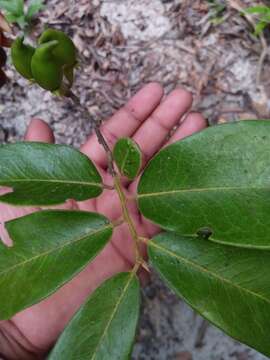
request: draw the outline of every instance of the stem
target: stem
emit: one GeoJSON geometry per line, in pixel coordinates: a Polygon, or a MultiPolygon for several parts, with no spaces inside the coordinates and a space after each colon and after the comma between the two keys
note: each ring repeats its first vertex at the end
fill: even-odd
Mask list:
{"type": "MultiPolygon", "coordinates": [[[[100,123],[96,122],[91,117],[91,122],[97,137],[100,144],[103,148],[107,155],[108,161],[108,170],[114,181],[114,187],[118,195],[121,204],[123,215],[124,222],[128,225],[131,236],[134,242],[136,261],[133,271],[136,273],[140,266],[143,266],[144,262],[143,258],[140,251],[140,240],[133,221],[129,213],[127,205],[128,200],[124,192],[121,182],[120,178],[115,169],[114,164],[112,152],[110,148],[102,134],[100,130],[100,123]]],[[[89,118],[90,114],[87,108],[81,104],[79,99],[72,91],[68,91],[66,96],[71,99],[76,106],[83,112],[85,116],[89,118]]]]}
{"type": "Polygon", "coordinates": [[[145,244],[149,244],[147,243],[151,240],[148,238],[144,237],[140,237],[137,239],[145,244]]]}
{"type": "Polygon", "coordinates": [[[112,223],[113,227],[117,227],[121,225],[125,222],[122,218],[120,218],[114,221],[112,221],[112,223]]]}
{"type": "MultiPolygon", "coordinates": [[[[117,175],[114,166],[113,160],[113,156],[108,144],[107,143],[101,132],[99,128],[100,124],[96,122],[93,118],[91,118],[91,122],[92,124],[97,137],[98,141],[103,148],[107,155],[108,161],[108,170],[112,177],[114,177],[117,175]]],[[[80,100],[79,99],[72,91],[68,91],[66,95],[67,97],[71,99],[76,106],[85,114],[85,116],[89,118],[91,116],[87,108],[81,104],[80,100]]]]}
{"type": "Polygon", "coordinates": [[[136,274],[139,269],[141,265],[141,263],[140,262],[136,262],[131,272],[134,274],[136,274]]]}
{"type": "Polygon", "coordinates": [[[114,187],[110,185],[104,184],[103,183],[103,188],[109,190],[114,190],[114,187]]]}
{"type": "Polygon", "coordinates": [[[123,213],[123,217],[129,228],[130,233],[133,240],[134,241],[136,258],[136,263],[142,263],[142,257],[140,253],[139,237],[132,219],[129,213],[127,205],[127,199],[124,193],[120,179],[118,175],[117,174],[114,178],[114,182],[115,188],[118,194],[120,201],[123,213]]]}

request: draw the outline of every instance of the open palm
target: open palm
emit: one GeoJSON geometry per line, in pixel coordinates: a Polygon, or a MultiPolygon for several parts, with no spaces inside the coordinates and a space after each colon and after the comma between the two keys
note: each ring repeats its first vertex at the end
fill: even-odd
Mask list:
{"type": "MultiPolygon", "coordinates": [[[[40,303],[15,315],[12,320],[0,322],[0,336],[2,332],[7,340],[0,349],[12,359],[35,359],[48,351],[75,312],[86,298],[106,279],[119,272],[130,270],[134,263],[134,249],[127,225],[123,224],[115,229],[112,239],[99,256],[78,275],[54,294],[40,303]]],[[[186,113],[190,111],[192,100],[190,93],[181,89],[174,90],[167,97],[163,98],[163,89],[159,84],[151,83],[146,86],[132,98],[129,102],[104,124],[101,130],[111,148],[118,138],[125,136],[132,137],[138,144],[143,152],[144,164],[165,144],[172,129],[177,127],[169,142],[174,142],[204,128],[207,124],[200,114],[192,113],[185,117],[186,113]]],[[[99,212],[103,214],[111,220],[115,220],[121,218],[121,209],[117,193],[112,190],[105,190],[99,198],[81,202],[69,201],[60,208],[99,212]]],[[[127,194],[131,214],[140,236],[151,237],[160,230],[142,217],[138,211],[135,197],[137,185],[136,181],[132,182],[122,179],[127,194]]],[[[106,155],[103,149],[98,143],[96,138],[93,134],[82,147],[81,151],[87,155],[96,165],[106,184],[112,184],[112,180],[107,171],[107,162],[106,155]]],[[[34,208],[17,208],[0,203],[0,236],[6,243],[10,242],[2,224],[8,220],[22,216],[40,209],[34,208]]],[[[53,134],[50,128],[41,120],[34,119],[27,130],[25,140],[32,141],[53,142],[53,134]]]]}

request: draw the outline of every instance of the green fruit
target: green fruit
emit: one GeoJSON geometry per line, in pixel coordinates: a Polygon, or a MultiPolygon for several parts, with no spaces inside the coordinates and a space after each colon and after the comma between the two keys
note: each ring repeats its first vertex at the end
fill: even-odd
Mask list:
{"type": "Polygon", "coordinates": [[[76,48],[73,42],[66,34],[61,31],[56,30],[52,29],[46,29],[42,34],[39,39],[39,45],[44,44],[55,40],[59,43],[58,44],[53,50],[53,54],[59,63],[60,64],[64,66],[70,67],[74,67],[76,65],[77,61],[77,55],[76,48]]]}
{"type": "Polygon", "coordinates": [[[43,88],[47,90],[54,91],[60,89],[62,84],[63,78],[63,66],[56,61],[55,56],[55,49],[59,46],[59,42],[55,40],[48,42],[41,45],[37,48],[32,58],[31,65],[34,80],[43,88]]]}
{"type": "Polygon", "coordinates": [[[27,79],[33,79],[33,76],[31,68],[31,61],[33,56],[35,52],[35,50],[32,46],[23,44],[24,39],[23,37],[19,37],[12,43],[11,50],[11,56],[13,64],[18,72],[24,77],[27,79]]]}

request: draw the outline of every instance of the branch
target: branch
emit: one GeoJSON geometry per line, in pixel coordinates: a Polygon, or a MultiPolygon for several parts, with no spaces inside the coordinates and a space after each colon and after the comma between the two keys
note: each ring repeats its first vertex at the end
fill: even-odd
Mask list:
{"type": "Polygon", "coordinates": [[[91,115],[88,110],[84,105],[82,105],[78,97],[71,91],[69,91],[66,96],[72,100],[73,102],[77,107],[86,117],[90,119],[91,124],[92,124],[97,137],[98,141],[103,148],[107,155],[108,161],[108,170],[112,177],[116,177],[116,172],[114,166],[112,153],[105,139],[100,130],[100,123],[97,123],[91,116],[91,115]]]}
{"type": "Polygon", "coordinates": [[[134,242],[135,249],[135,253],[136,261],[134,270],[141,266],[141,265],[145,267],[144,261],[140,251],[140,245],[139,236],[132,218],[129,212],[127,204],[128,199],[125,194],[122,186],[121,181],[114,167],[113,155],[107,143],[100,130],[100,123],[97,123],[91,116],[87,108],[81,104],[79,99],[72,91],[68,91],[66,96],[72,100],[73,102],[84,115],[89,118],[93,127],[99,142],[104,149],[107,155],[108,161],[108,170],[114,180],[114,187],[118,195],[122,209],[124,221],[127,223],[131,236],[134,242]]]}

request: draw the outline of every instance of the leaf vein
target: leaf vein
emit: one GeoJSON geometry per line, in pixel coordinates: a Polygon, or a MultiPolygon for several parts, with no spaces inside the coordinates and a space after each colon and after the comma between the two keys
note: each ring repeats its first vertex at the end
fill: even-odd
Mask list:
{"type": "Polygon", "coordinates": [[[28,263],[34,261],[39,258],[41,257],[45,257],[59,250],[60,251],[64,250],[62,249],[72,244],[81,241],[88,237],[92,235],[95,235],[113,226],[111,224],[106,226],[95,231],[89,232],[88,234],[81,237],[77,239],[67,242],[63,245],[49,250],[45,252],[41,253],[26,260],[22,262],[18,263],[13,266],[6,269],[0,272],[0,276],[4,275],[9,272],[12,271],[17,268],[23,266],[28,263]]]}
{"type": "Polygon", "coordinates": [[[198,269],[203,272],[207,273],[208,275],[213,277],[219,280],[223,283],[227,283],[233,287],[234,287],[243,292],[246,292],[258,298],[259,298],[269,304],[270,304],[270,300],[259,294],[249,289],[242,287],[238,284],[234,283],[227,279],[212,271],[212,272],[188,259],[185,258],[169,250],[164,247],[157,244],[152,241],[151,240],[149,244],[164,252],[177,259],[198,269]]]}
{"type": "Polygon", "coordinates": [[[109,328],[118,309],[124,297],[133,278],[134,274],[132,271],[130,274],[130,276],[125,286],[121,295],[116,303],[112,313],[106,326],[98,343],[91,358],[91,360],[93,360],[96,358],[97,352],[101,344],[107,333],[109,328]]]}
{"type": "Polygon", "coordinates": [[[9,182],[11,183],[30,182],[40,182],[59,183],[63,183],[75,185],[92,186],[103,187],[103,184],[90,182],[80,181],[79,180],[77,181],[73,180],[69,181],[58,179],[6,179],[2,181],[0,179],[0,185],[1,183],[5,184],[9,182]]]}
{"type": "Polygon", "coordinates": [[[214,187],[210,188],[201,188],[183,189],[164,191],[163,191],[152,193],[138,194],[138,198],[152,197],[168,195],[197,192],[203,192],[220,191],[218,190],[225,191],[229,191],[246,190],[250,191],[251,190],[270,190],[270,188],[268,187],[214,187]]]}

